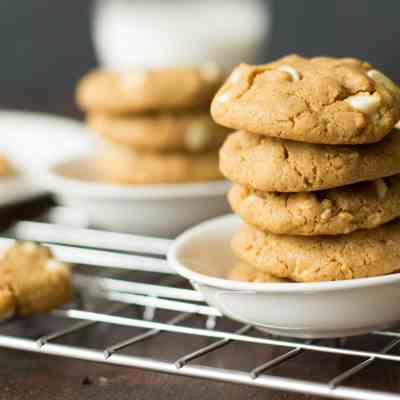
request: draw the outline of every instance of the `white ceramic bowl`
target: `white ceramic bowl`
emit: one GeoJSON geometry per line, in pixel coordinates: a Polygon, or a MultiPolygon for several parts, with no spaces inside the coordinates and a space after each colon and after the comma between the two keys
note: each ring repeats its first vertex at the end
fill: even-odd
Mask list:
{"type": "Polygon", "coordinates": [[[91,225],[108,230],[166,237],[173,237],[184,230],[193,225],[219,215],[226,213],[228,209],[226,194],[229,188],[229,182],[223,181],[188,184],[151,185],[139,186],[131,186],[117,185],[95,182],[91,158],[81,158],[56,164],[48,169],[40,178],[41,185],[54,194],[60,204],[75,207],[86,213],[91,225]]]}
{"type": "Polygon", "coordinates": [[[232,236],[242,223],[237,216],[227,215],[199,225],[185,232],[172,243],[168,255],[169,265],[192,282],[193,286],[201,292],[208,303],[232,319],[260,327],[273,334],[293,337],[308,338],[341,337],[361,334],[395,325],[400,322],[400,273],[379,277],[333,282],[307,283],[253,283],[232,281],[224,279],[235,260],[230,250],[229,243],[232,236]]]}
{"type": "Polygon", "coordinates": [[[38,171],[55,162],[87,153],[92,147],[86,128],[82,123],[67,118],[40,113],[20,111],[0,111],[0,150],[11,162],[18,172],[17,176],[0,178],[0,207],[17,202],[25,201],[44,194],[43,189],[37,186],[38,171]]]}

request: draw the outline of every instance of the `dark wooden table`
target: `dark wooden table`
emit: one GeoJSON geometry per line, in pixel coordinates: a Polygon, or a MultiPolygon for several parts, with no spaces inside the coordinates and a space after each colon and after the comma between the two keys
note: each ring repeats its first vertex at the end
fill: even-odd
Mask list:
{"type": "MultiPolygon", "coordinates": [[[[0,348],[0,400],[46,399],[103,400],[111,399],[125,400],[158,399],[162,400],[205,399],[222,399],[226,400],[247,399],[317,399],[297,394],[280,393],[269,390],[231,384],[175,376],[107,365],[10,350],[0,348]]],[[[277,367],[272,373],[326,382],[332,377],[360,361],[352,359],[327,355],[305,353],[281,367],[277,367]]],[[[204,361],[215,365],[247,369],[277,355],[276,350],[265,350],[258,346],[244,346],[235,344],[236,347],[219,350],[204,361]]],[[[362,387],[400,392],[400,366],[393,362],[376,362],[348,383],[362,387]]],[[[40,213],[52,203],[48,197],[38,201],[0,210],[0,219],[3,227],[13,220],[20,218],[30,218],[40,213]]],[[[112,344],[113,339],[124,337],[124,329],[115,327],[109,332],[104,332],[104,328],[99,327],[90,329],[71,339],[100,348],[104,347],[104,334],[112,344]]],[[[192,344],[188,338],[163,334],[156,340],[162,340],[163,357],[175,357],[199,346],[199,342],[192,344]]],[[[32,99],[24,101],[7,101],[8,108],[17,108],[33,109],[67,115],[78,116],[77,112],[70,105],[54,106],[54,101],[32,107],[32,99]]],[[[149,356],[153,353],[155,343],[150,341],[137,345],[132,351],[149,356]]],[[[37,337],[36,324],[28,321],[16,321],[28,336],[37,337]]],[[[361,338],[350,339],[347,345],[356,348],[370,347],[372,343],[361,338]]],[[[377,338],[373,346],[379,349],[389,339],[377,338]]]]}

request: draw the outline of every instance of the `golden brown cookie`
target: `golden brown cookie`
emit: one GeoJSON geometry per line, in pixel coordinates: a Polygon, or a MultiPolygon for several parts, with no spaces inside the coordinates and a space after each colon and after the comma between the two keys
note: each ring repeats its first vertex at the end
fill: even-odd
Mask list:
{"type": "Polygon", "coordinates": [[[218,153],[213,151],[196,155],[181,153],[166,153],[144,152],[137,152],[109,146],[109,148],[102,151],[96,159],[96,169],[99,180],[123,184],[151,184],[206,181],[223,179],[218,167],[218,153]]]}
{"type": "Polygon", "coordinates": [[[191,67],[120,71],[96,70],[89,73],[79,82],[76,93],[78,105],[85,111],[108,113],[144,112],[149,111],[185,109],[201,108],[208,107],[214,95],[221,84],[223,77],[220,69],[214,64],[209,63],[198,67],[191,67]]]}
{"type": "Polygon", "coordinates": [[[253,66],[243,64],[236,68],[216,96],[212,103],[211,111],[215,121],[230,128],[241,129],[264,135],[311,143],[332,144],[360,144],[378,142],[389,132],[400,118],[400,90],[389,78],[366,63],[359,60],[346,58],[342,59],[319,57],[308,59],[293,54],[267,65],[253,66]]]}
{"type": "Polygon", "coordinates": [[[71,275],[69,266],[56,260],[48,248],[30,242],[16,243],[7,250],[0,261],[0,269],[2,272],[0,279],[0,311],[5,316],[7,308],[9,312],[14,312],[18,315],[27,315],[38,312],[45,312],[70,301],[72,294],[71,275]]]}
{"type": "Polygon", "coordinates": [[[103,139],[135,149],[139,149],[151,151],[162,151],[181,150],[196,153],[215,148],[220,148],[229,131],[225,128],[215,124],[207,112],[190,113],[159,113],[139,115],[131,114],[127,115],[111,116],[103,114],[94,113],[89,115],[87,119],[88,126],[100,135],[103,139]]]}
{"type": "Polygon", "coordinates": [[[241,131],[229,135],[220,152],[220,165],[222,173],[231,180],[237,183],[263,191],[292,192],[313,191],[342,186],[362,181],[371,180],[400,173],[400,131],[396,129],[379,143],[360,146],[333,146],[303,143],[261,136],[241,131]]]}
{"type": "Polygon", "coordinates": [[[235,213],[239,214],[245,222],[260,229],[277,234],[300,235],[310,236],[319,235],[333,235],[346,234],[359,229],[373,229],[400,216],[400,175],[391,177],[359,183],[338,188],[315,192],[284,193],[274,192],[262,192],[240,185],[234,185],[228,195],[229,202],[235,213]]]}
{"type": "Polygon", "coordinates": [[[359,230],[347,235],[335,236],[316,236],[312,237],[277,235],[260,231],[253,227],[247,226],[235,234],[232,240],[232,248],[235,254],[243,261],[248,263],[261,271],[266,272],[275,276],[301,282],[332,281],[384,275],[400,270],[400,221],[396,220],[377,228],[369,230],[359,230]]]}
{"type": "Polygon", "coordinates": [[[228,274],[227,279],[237,281],[242,281],[256,283],[274,283],[291,282],[284,279],[278,278],[270,274],[260,271],[253,267],[248,264],[239,261],[228,274]]]}

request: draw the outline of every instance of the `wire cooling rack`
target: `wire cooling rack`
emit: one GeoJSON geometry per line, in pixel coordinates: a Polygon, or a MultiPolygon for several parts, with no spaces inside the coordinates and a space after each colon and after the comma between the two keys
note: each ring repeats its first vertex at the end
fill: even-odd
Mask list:
{"type": "Polygon", "coordinates": [[[59,258],[78,265],[74,274],[77,291],[76,301],[69,307],[53,311],[43,323],[38,322],[40,333],[26,336],[24,329],[13,329],[14,320],[0,324],[0,346],[19,350],[157,371],[174,374],[335,398],[379,400],[399,399],[399,393],[382,391],[364,382],[376,373],[368,374],[368,369],[383,370],[378,365],[392,363],[393,368],[399,368],[400,356],[395,353],[400,342],[400,331],[379,331],[363,337],[343,340],[306,341],[272,337],[248,325],[241,325],[222,317],[218,311],[204,303],[201,295],[169,269],[164,258],[158,255],[164,252],[167,241],[160,240],[159,247],[152,248],[152,256],[140,256],[130,252],[130,236],[40,222],[19,222],[0,240],[0,244],[11,242],[13,238],[38,241],[48,244],[59,258]],[[96,330],[96,347],[88,339],[87,330],[96,330]],[[180,354],[167,354],[169,349],[180,350],[180,354]],[[326,377],[321,380],[321,371],[326,371],[326,377]]]}

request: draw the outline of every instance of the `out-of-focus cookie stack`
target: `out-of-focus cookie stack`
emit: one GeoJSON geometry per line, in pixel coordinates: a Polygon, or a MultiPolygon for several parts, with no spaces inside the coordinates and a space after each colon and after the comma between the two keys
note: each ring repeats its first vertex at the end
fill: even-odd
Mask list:
{"type": "Polygon", "coordinates": [[[225,176],[235,183],[228,196],[232,208],[248,224],[233,236],[232,247],[234,252],[247,266],[237,267],[232,274],[233,279],[268,281],[274,278],[303,282],[338,280],[383,275],[400,270],[400,222],[394,220],[400,215],[400,134],[394,127],[400,116],[400,93],[398,88],[389,78],[366,63],[355,59],[338,59],[323,57],[308,59],[293,55],[266,65],[257,66],[241,65],[235,69],[213,101],[211,109],[215,121],[225,126],[239,130],[227,139],[220,152],[220,167],[225,176]]]}
{"type": "Polygon", "coordinates": [[[88,125],[101,139],[102,144],[96,157],[96,170],[99,179],[123,184],[147,184],[203,181],[223,179],[218,167],[218,150],[225,138],[228,130],[214,123],[208,112],[210,102],[221,84],[223,78],[221,70],[212,62],[199,67],[117,71],[93,71],[82,79],[77,88],[77,101],[82,110],[86,111],[88,125]]]}

